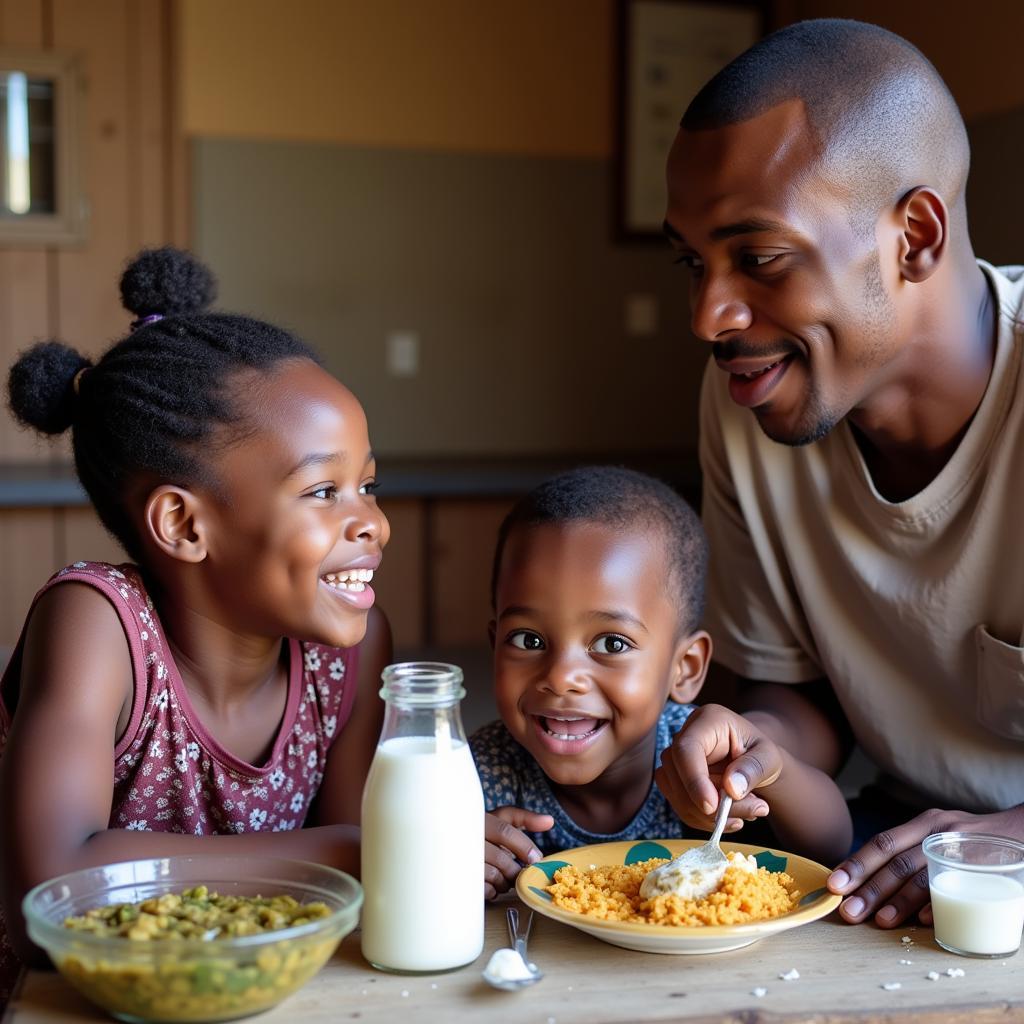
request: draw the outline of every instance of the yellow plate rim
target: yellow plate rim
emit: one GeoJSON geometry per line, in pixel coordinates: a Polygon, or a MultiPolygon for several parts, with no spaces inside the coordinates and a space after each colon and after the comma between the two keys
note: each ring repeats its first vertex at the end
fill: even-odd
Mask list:
{"type": "MultiPolygon", "coordinates": [[[[702,844],[703,840],[661,839],[636,839],[583,846],[548,855],[523,869],[517,877],[516,894],[529,907],[546,916],[575,927],[667,939],[698,939],[749,935],[795,927],[821,918],[832,912],[842,901],[841,895],[828,893],[809,905],[774,918],[744,924],[708,926],[676,926],[601,920],[557,907],[530,891],[531,875],[536,868],[545,885],[550,884],[545,873],[536,867],[539,863],[563,860],[568,856],[582,856],[592,851],[607,851],[611,848],[625,847],[626,851],[637,845],[648,842],[663,846],[676,856],[685,850],[702,844]]],[[[721,846],[725,852],[740,852],[749,856],[765,852],[788,859],[786,871],[796,862],[804,869],[820,875],[821,889],[831,870],[816,862],[798,855],[762,846],[722,841],[721,846]]],[[[595,859],[589,862],[601,866],[620,863],[614,860],[595,859]]]]}

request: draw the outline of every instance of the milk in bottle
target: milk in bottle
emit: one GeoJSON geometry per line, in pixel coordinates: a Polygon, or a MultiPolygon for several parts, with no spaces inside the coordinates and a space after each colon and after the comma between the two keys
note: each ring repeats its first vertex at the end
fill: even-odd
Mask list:
{"type": "Polygon", "coordinates": [[[475,960],[482,950],[484,934],[483,870],[484,806],[480,783],[461,723],[458,702],[465,695],[460,668],[439,663],[402,663],[385,668],[381,693],[386,703],[385,722],[365,786],[362,807],[362,881],[365,897],[362,916],[362,952],[373,967],[404,973],[433,973],[458,968],[475,960]]]}

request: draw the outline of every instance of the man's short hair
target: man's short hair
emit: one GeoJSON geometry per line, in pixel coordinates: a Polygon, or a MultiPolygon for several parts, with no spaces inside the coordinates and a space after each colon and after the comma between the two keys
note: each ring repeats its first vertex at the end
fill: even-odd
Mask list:
{"type": "Polygon", "coordinates": [[[969,144],[961,115],[951,94],[932,64],[907,40],[878,26],[845,19],[817,19],[799,22],[772,33],[733,60],[701,89],[682,116],[681,127],[690,131],[718,128],[754,118],[779,104],[796,98],[802,102],[828,173],[850,189],[855,202],[883,207],[896,202],[913,186],[932,186],[951,209],[962,201],[969,167],[969,144]]]}

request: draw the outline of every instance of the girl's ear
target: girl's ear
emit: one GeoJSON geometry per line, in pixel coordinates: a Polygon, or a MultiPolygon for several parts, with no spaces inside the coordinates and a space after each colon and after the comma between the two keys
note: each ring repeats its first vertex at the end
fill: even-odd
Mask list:
{"type": "Polygon", "coordinates": [[[163,554],[181,561],[196,563],[206,558],[207,552],[202,515],[202,505],[200,499],[192,492],[184,488],[163,484],[150,494],[144,509],[144,527],[149,539],[163,554]]]}
{"type": "Polygon", "coordinates": [[[897,203],[896,212],[900,234],[899,241],[899,260],[901,277],[913,283],[919,283],[927,279],[939,266],[947,244],[949,227],[949,213],[944,201],[933,189],[921,186],[911,190],[897,203]]]}
{"type": "Polygon", "coordinates": [[[668,697],[673,701],[681,704],[692,703],[699,693],[705,679],[710,662],[712,649],[712,640],[707,632],[699,630],[680,641],[673,659],[671,681],[668,697]]]}

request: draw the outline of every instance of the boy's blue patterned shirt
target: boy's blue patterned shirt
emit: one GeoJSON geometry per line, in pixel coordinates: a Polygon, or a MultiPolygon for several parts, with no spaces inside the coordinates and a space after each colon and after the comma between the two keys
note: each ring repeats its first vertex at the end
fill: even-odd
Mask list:
{"type": "MultiPolygon", "coordinates": [[[[608,834],[590,832],[575,822],[560,805],[550,787],[549,780],[532,756],[514,740],[502,722],[495,721],[477,730],[470,738],[470,745],[480,778],[487,810],[509,805],[552,816],[555,824],[548,832],[527,832],[543,853],[548,854],[585,845],[635,839],[688,838],[704,835],[691,829],[680,820],[653,781],[646,799],[632,820],[619,832],[608,834]]],[[[669,701],[658,721],[654,768],[660,764],[660,755],[695,707],[669,701]]]]}

